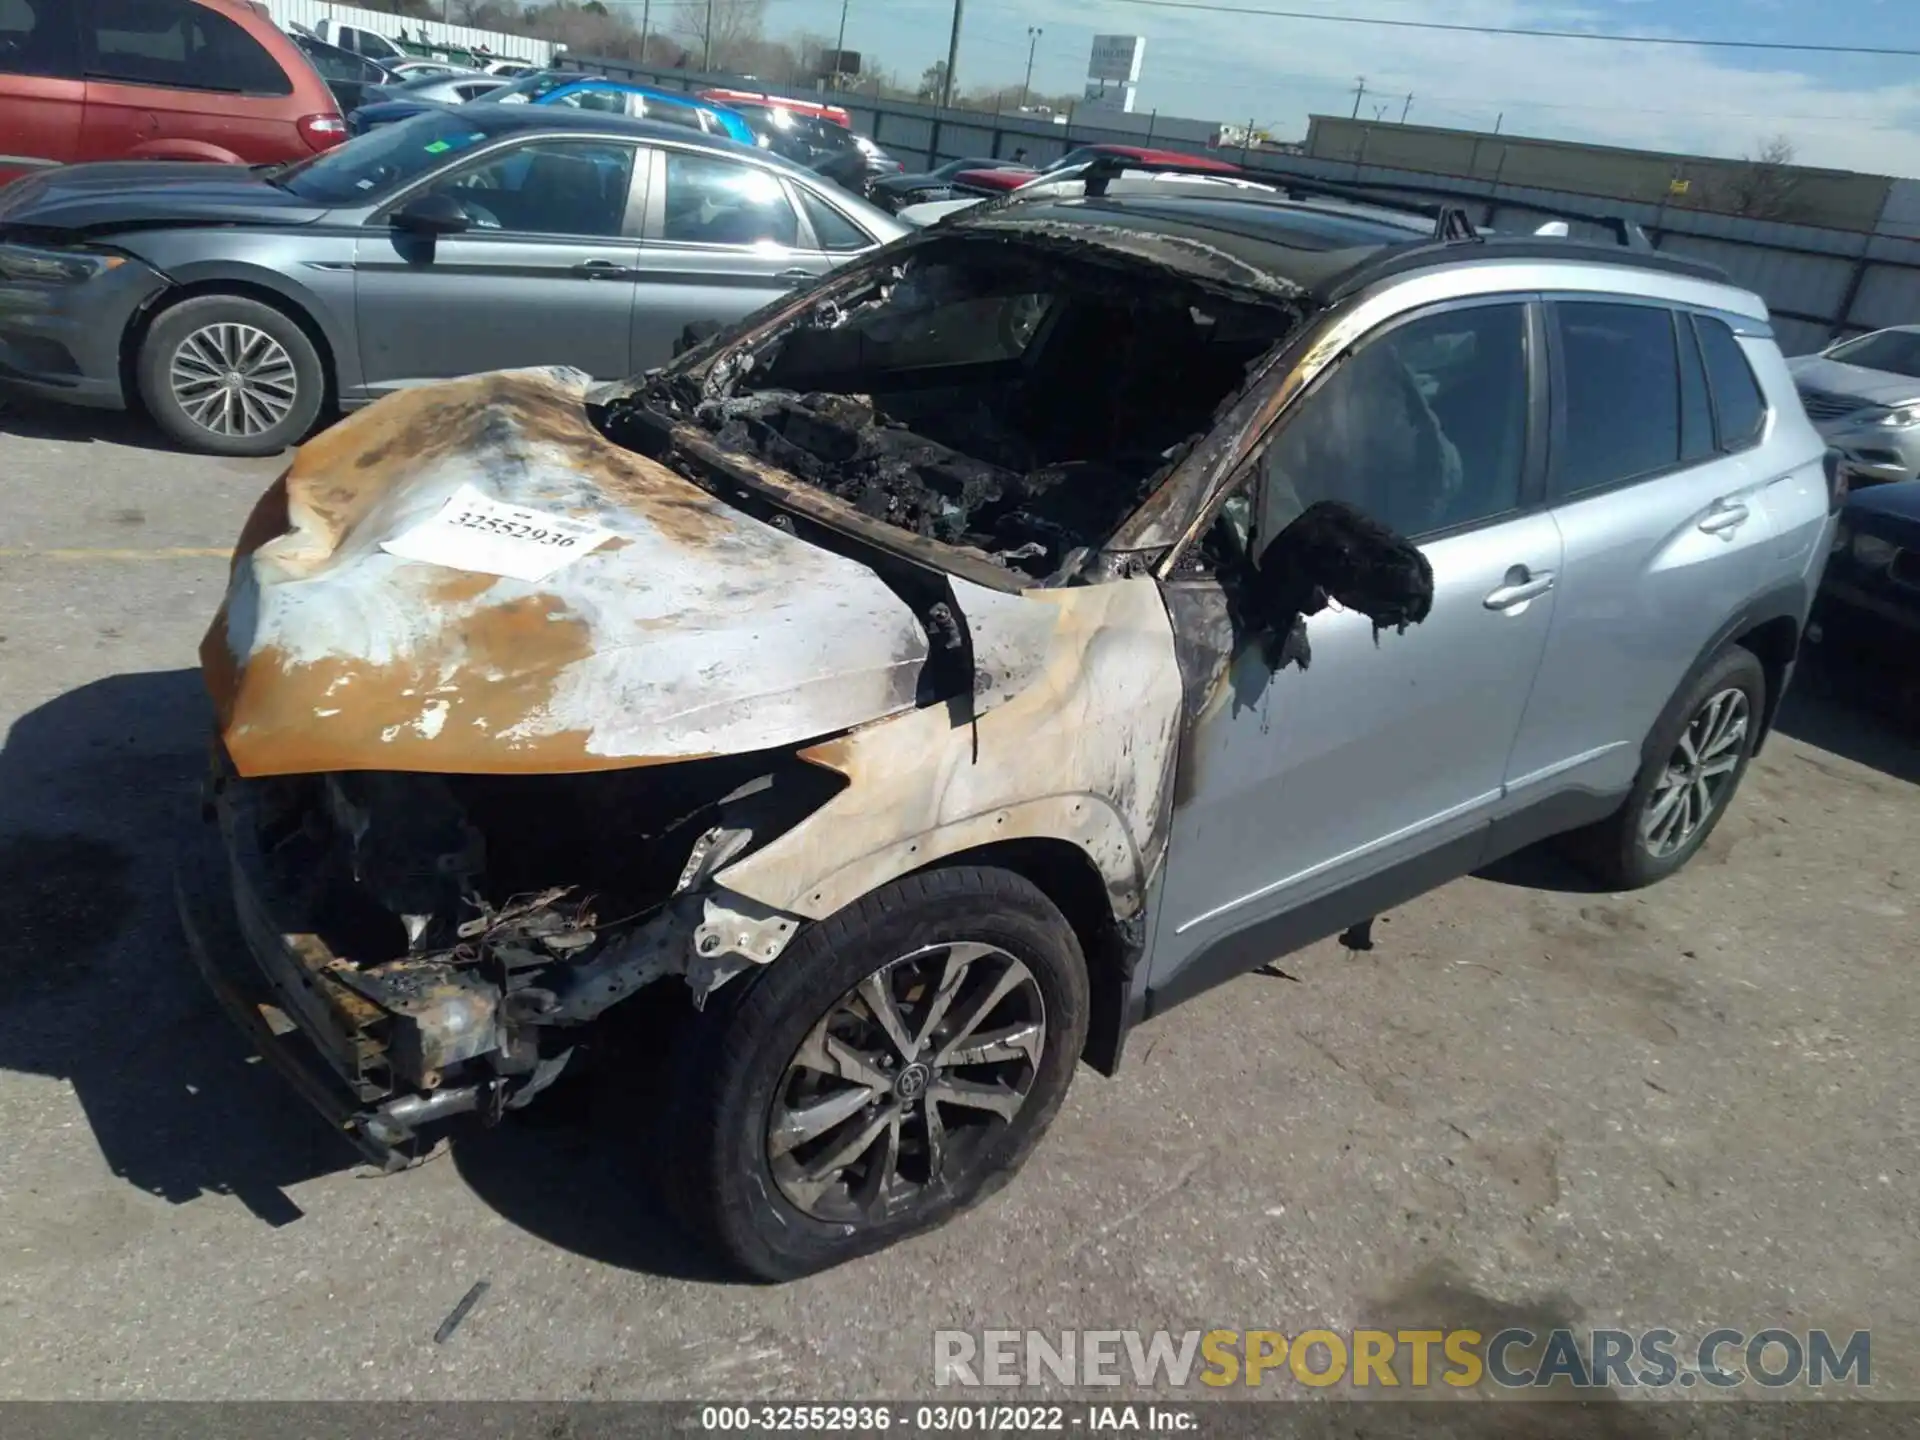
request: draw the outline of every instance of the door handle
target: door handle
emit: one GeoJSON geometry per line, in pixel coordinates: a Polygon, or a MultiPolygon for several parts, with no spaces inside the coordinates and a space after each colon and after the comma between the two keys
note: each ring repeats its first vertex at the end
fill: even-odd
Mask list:
{"type": "Polygon", "coordinates": [[[1554,586],[1554,574],[1550,571],[1531,571],[1525,566],[1514,566],[1508,572],[1506,582],[1487,594],[1482,604],[1490,610],[1503,611],[1512,609],[1546,593],[1554,586]]]}
{"type": "Polygon", "coordinates": [[[632,278],[635,272],[630,268],[612,260],[602,259],[590,259],[575,264],[572,268],[574,273],[589,279],[621,279],[632,278]]]}
{"type": "Polygon", "coordinates": [[[1697,528],[1704,533],[1714,534],[1731,532],[1746,522],[1750,514],[1749,507],[1742,502],[1721,500],[1715,503],[1698,523],[1697,528]]]}
{"type": "Polygon", "coordinates": [[[802,284],[817,278],[812,271],[802,268],[794,268],[778,272],[774,278],[791,286],[802,284]]]}

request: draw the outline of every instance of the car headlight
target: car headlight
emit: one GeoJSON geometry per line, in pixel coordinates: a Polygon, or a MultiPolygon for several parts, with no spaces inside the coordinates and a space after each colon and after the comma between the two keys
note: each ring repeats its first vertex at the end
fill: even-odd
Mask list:
{"type": "Polygon", "coordinates": [[[1898,550],[1897,546],[1878,537],[1866,534],[1856,534],[1851,541],[1851,553],[1856,563],[1869,568],[1878,568],[1890,565],[1898,550]]]}
{"type": "Polygon", "coordinates": [[[0,244],[0,277],[47,283],[82,283],[125,263],[125,256],[82,250],[59,250],[0,244]]]}
{"type": "Polygon", "coordinates": [[[1920,426],[1920,402],[1892,408],[1875,420],[1875,424],[1888,428],[1905,429],[1920,426]]]}

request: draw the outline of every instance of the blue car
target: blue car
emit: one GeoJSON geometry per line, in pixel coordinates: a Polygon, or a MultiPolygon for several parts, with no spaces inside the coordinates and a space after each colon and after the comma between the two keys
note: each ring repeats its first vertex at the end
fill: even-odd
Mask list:
{"type": "MultiPolygon", "coordinates": [[[[487,103],[555,105],[679,124],[710,134],[720,135],[750,146],[757,144],[755,133],[741,116],[686,93],[565,72],[535,71],[480,98],[487,103]]],[[[435,107],[429,101],[388,100],[353,109],[347,119],[354,136],[435,107]]]]}

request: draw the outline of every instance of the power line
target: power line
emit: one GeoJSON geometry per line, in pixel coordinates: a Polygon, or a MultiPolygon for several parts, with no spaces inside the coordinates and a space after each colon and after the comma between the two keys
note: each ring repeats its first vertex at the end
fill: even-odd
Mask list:
{"type": "Polygon", "coordinates": [[[1669,46],[1777,52],[1920,57],[1920,48],[1900,48],[1889,46],[1861,46],[1696,38],[1544,29],[1333,14],[1248,7],[1197,0],[1113,0],[1121,3],[1153,8],[1404,29],[1533,38],[1547,38],[1608,43],[1669,46]]]}

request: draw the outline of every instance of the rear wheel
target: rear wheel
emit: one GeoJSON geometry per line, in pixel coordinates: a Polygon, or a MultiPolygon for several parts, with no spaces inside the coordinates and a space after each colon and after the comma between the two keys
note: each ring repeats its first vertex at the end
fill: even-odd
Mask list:
{"type": "Polygon", "coordinates": [[[898,880],[803,933],[780,959],[719,991],[688,1032],[679,1060],[668,1172],[676,1211],[733,1265],[762,1279],[779,1280],[811,1273],[935,1226],[997,1190],[1022,1164],[1060,1106],[1086,1034],[1088,982],[1074,930],[1043,893],[1015,873],[989,868],[952,868],[898,880]]]}
{"type": "Polygon", "coordinates": [[[1717,657],[1661,722],[1632,792],[1617,814],[1573,838],[1576,848],[1596,877],[1614,889],[1638,888],[1659,881],[1684,866],[1717,826],[1739,785],[1752,754],[1765,704],[1766,680],[1761,662],[1749,651],[1736,645],[1717,657]]]}
{"type": "Polygon", "coordinates": [[[140,395],[153,419],[177,442],[198,452],[230,457],[275,454],[306,436],[318,418],[325,393],[324,369],[316,347],[299,325],[284,313],[259,301],[236,295],[208,295],[191,298],[163,312],[150,327],[138,355],[140,395]]]}

